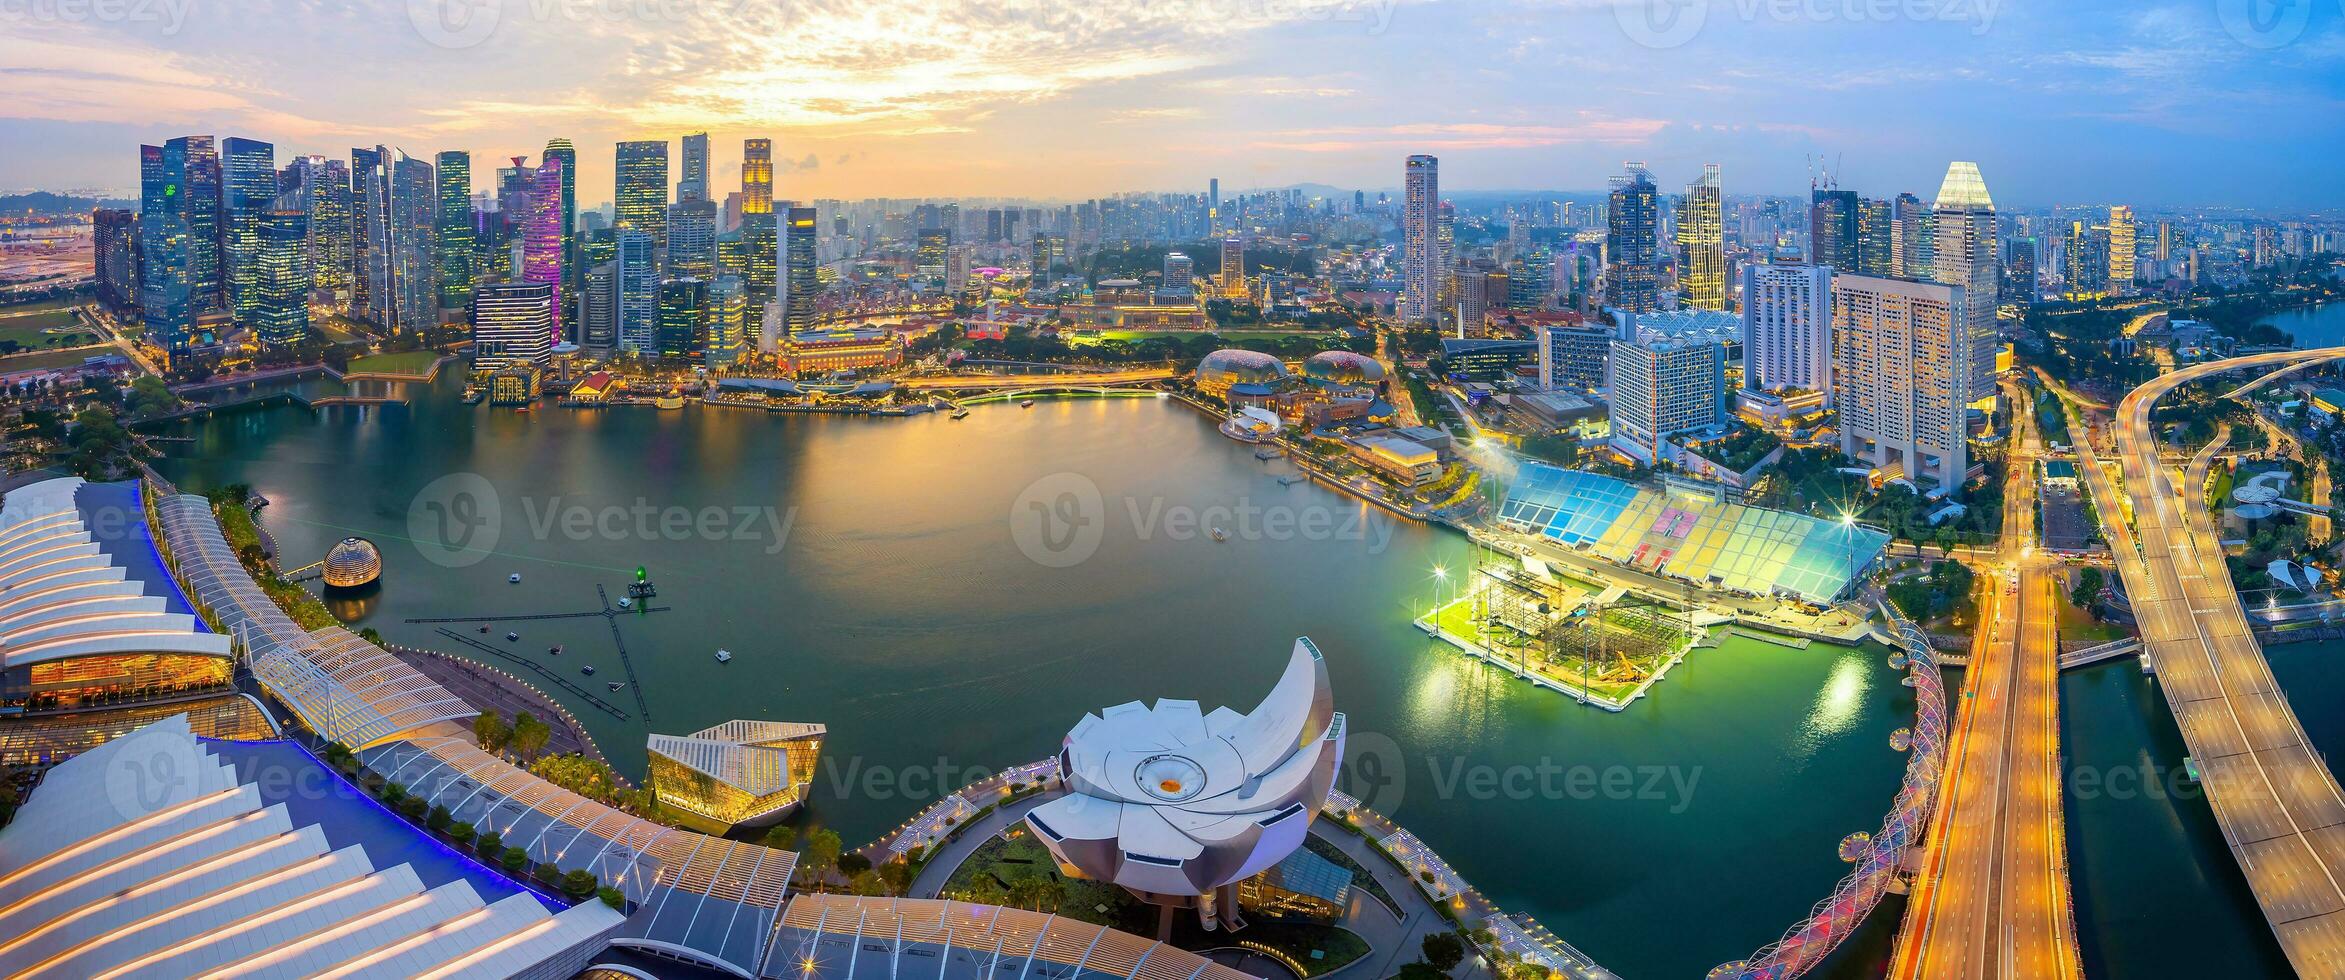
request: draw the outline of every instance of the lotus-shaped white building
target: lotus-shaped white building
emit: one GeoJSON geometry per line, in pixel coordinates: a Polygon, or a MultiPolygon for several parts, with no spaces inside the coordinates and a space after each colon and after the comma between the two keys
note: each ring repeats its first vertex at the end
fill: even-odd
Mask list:
{"type": "Polygon", "coordinates": [[[1314,643],[1302,637],[1276,687],[1252,712],[1242,715],[1225,706],[1204,714],[1196,701],[1161,699],[1151,707],[1135,701],[1084,717],[1068,735],[1058,759],[1069,794],[1035,807],[1025,820],[1063,866],[1090,878],[1113,882],[1163,906],[1198,905],[1204,924],[1239,926],[1234,884],[1275,864],[1302,844],[1333,784],[1343,751],[1343,715],[1333,710],[1326,665],[1314,643]]]}

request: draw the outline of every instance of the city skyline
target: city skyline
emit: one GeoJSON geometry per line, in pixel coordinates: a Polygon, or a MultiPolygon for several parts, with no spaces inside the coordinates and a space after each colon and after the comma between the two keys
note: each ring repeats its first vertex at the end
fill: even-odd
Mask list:
{"type": "Polygon", "coordinates": [[[463,149],[482,162],[530,153],[554,136],[588,147],[577,176],[583,202],[612,201],[609,144],[710,133],[709,180],[718,194],[739,187],[742,138],[774,139],[777,198],[991,196],[1063,200],[1121,192],[1199,188],[1217,176],[1233,191],[1304,183],[1397,191],[1392,161],[1415,151],[1443,156],[1450,189],[1598,191],[1623,159],[1645,160],[1661,187],[1679,188],[1720,163],[1729,194],[1801,193],[1815,168],[1876,196],[1932,189],[1946,159],[1977,159],[2016,208],[2119,200],[2141,207],[2317,208],[2337,204],[2316,163],[2345,146],[2334,94],[2345,71],[2345,20],[2328,8],[2259,29],[2223,4],[1946,5],[1919,19],[1858,23],[1828,11],[1746,2],[1695,4],[1691,36],[1652,31],[1643,6],[1578,0],[1547,6],[1340,3],[1301,6],[1282,17],[1242,5],[787,12],[664,4],[614,8],[553,0],[481,6],[469,22],[425,2],[270,15],[159,4],[146,21],[23,16],[1,42],[18,97],[0,113],[0,188],[128,190],[138,175],[117,150],[168,133],[238,134],[302,154],[384,144],[419,157],[463,149]]]}

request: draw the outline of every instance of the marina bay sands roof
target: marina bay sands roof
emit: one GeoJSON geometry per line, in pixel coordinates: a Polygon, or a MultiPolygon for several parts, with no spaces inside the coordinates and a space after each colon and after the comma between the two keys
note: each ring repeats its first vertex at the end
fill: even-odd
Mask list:
{"type": "Polygon", "coordinates": [[[1867,527],[1718,500],[1705,495],[1645,487],[1603,475],[1526,462],[1497,513],[1501,525],[1589,551],[1608,560],[1701,583],[1759,594],[1790,593],[1811,602],[1830,603],[1879,556],[1889,539],[1886,533],[1867,527]]]}
{"type": "Polygon", "coordinates": [[[1177,896],[1201,895],[1254,875],[1298,847],[1330,790],[1342,754],[1343,716],[1333,710],[1326,665],[1315,644],[1298,638],[1284,672],[1270,694],[1248,715],[1223,706],[1206,715],[1195,701],[1163,699],[1151,707],[1135,701],[1084,717],[1065,739],[1059,762],[1070,793],[1034,808],[1026,820],[1056,857],[1091,877],[1143,892],[1177,896]]]}
{"type": "Polygon", "coordinates": [[[148,535],[135,484],[103,485],[65,477],[10,490],[0,511],[0,664],[9,670],[81,657],[174,654],[225,659],[230,655],[229,638],[208,631],[164,569],[148,535]]]}
{"type": "Polygon", "coordinates": [[[197,740],[183,717],[173,717],[95,748],[50,770],[0,838],[0,974],[14,977],[173,976],[569,976],[585,966],[622,924],[621,914],[595,900],[574,906],[529,890],[447,847],[383,808],[290,742],[214,743],[197,740]]]}
{"type": "Polygon", "coordinates": [[[808,893],[793,897],[782,920],[775,951],[776,968],[767,974],[812,980],[896,980],[914,976],[931,980],[1252,980],[1249,976],[1193,953],[1110,928],[1029,910],[945,901],[808,893]]]}

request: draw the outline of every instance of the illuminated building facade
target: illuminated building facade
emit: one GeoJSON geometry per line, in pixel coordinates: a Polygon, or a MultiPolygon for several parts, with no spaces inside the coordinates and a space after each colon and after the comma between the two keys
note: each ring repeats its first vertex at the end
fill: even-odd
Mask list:
{"type": "Polygon", "coordinates": [[[223,279],[231,310],[237,323],[251,325],[260,308],[260,230],[277,197],[277,176],[272,143],[230,136],[221,143],[222,236],[220,246],[223,279]]]}
{"type": "Polygon", "coordinates": [[[878,367],[893,367],[903,362],[902,336],[891,330],[859,329],[855,330],[807,331],[788,334],[780,344],[776,355],[778,368],[785,375],[799,376],[878,367]]]}
{"type": "Polygon", "coordinates": [[[1440,273],[1436,223],[1439,203],[1438,159],[1430,155],[1411,155],[1404,163],[1404,197],[1402,219],[1403,249],[1403,293],[1401,314],[1404,319],[1415,322],[1427,322],[1435,317],[1440,273]]]}
{"type": "Polygon", "coordinates": [[[1870,464],[1883,479],[1928,478],[1948,492],[1960,486],[1968,469],[1965,409],[1977,390],[1970,387],[1962,356],[1967,342],[1963,288],[1954,285],[1836,274],[1831,281],[1835,361],[1833,402],[1838,413],[1837,427],[1842,453],[1870,464]]]}
{"type": "Polygon", "coordinates": [[[566,333],[563,315],[563,252],[565,236],[561,224],[560,200],[567,172],[560,159],[544,159],[532,175],[527,222],[524,229],[522,278],[525,282],[549,287],[550,320],[547,344],[559,343],[566,333]]]}
{"type": "Polygon", "coordinates": [[[647,784],[662,805],[689,816],[688,824],[719,833],[738,827],[765,827],[781,821],[801,803],[815,771],[826,729],[824,725],[736,719],[686,736],[651,734],[647,741],[649,760],[647,784]]]}
{"type": "Polygon", "coordinates": [[[617,144],[614,213],[617,228],[643,231],[651,236],[656,250],[664,249],[667,240],[666,217],[668,202],[668,143],[663,141],[625,141],[617,144]]]}
{"type": "Polygon", "coordinates": [[[1605,293],[1606,304],[1638,314],[1658,310],[1659,261],[1656,236],[1657,220],[1656,189],[1650,174],[1641,163],[1626,163],[1624,175],[1613,178],[1609,199],[1605,293]]]}
{"type": "Polygon", "coordinates": [[[435,228],[439,265],[439,301],[442,309],[463,309],[469,304],[473,287],[474,217],[471,195],[472,159],[467,151],[443,151],[436,156],[437,204],[435,228]]]}
{"type": "Polygon", "coordinates": [[[1681,261],[1680,296],[1684,304],[1702,309],[1721,310],[1726,309],[1726,287],[1720,167],[1714,163],[1704,167],[1701,177],[1688,186],[1685,203],[1678,216],[1677,245],[1681,261]]]}
{"type": "Polygon", "coordinates": [[[1952,162],[1935,201],[1936,222],[1933,267],[1935,282],[1960,287],[1962,337],[1955,351],[1955,372],[1960,377],[1962,389],[1980,402],[1990,403],[1995,396],[1996,353],[2000,345],[1997,325],[2000,272],[1997,219],[1994,205],[1976,163],[1952,162]]]}

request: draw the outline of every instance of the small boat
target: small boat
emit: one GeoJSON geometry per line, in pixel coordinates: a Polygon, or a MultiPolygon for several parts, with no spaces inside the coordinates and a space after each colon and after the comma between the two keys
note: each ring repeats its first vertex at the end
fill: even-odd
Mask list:
{"type": "Polygon", "coordinates": [[[586,665],[581,668],[581,674],[590,676],[595,673],[595,667],[591,665],[586,665]]]}
{"type": "Polygon", "coordinates": [[[716,661],[720,663],[729,663],[733,658],[732,654],[727,650],[721,649],[716,652],[715,657],[716,661]]]}
{"type": "Polygon", "coordinates": [[[1032,408],[1036,403],[1034,399],[1029,398],[1021,401],[1019,406],[1022,408],[1032,408]]]}
{"type": "Polygon", "coordinates": [[[518,584],[521,580],[521,575],[517,572],[516,572],[509,575],[508,582],[511,584],[518,584]]]}
{"type": "Polygon", "coordinates": [[[565,650],[563,645],[558,644],[548,648],[548,655],[553,656],[558,656],[565,650]]]}
{"type": "Polygon", "coordinates": [[[619,691],[624,688],[625,682],[609,682],[606,686],[609,691],[614,693],[619,691]]]}
{"type": "Polygon", "coordinates": [[[491,629],[489,625],[483,624],[478,629],[479,634],[485,634],[489,633],[491,629]]]}
{"type": "Polygon", "coordinates": [[[1212,539],[1218,542],[1228,540],[1229,534],[1224,528],[1216,527],[1210,531],[1212,539]]]}
{"type": "Polygon", "coordinates": [[[969,415],[969,410],[965,409],[962,409],[952,412],[949,417],[954,420],[959,420],[963,419],[969,415]]]}
{"type": "Polygon", "coordinates": [[[632,604],[632,599],[628,597],[622,597],[617,602],[618,608],[624,609],[631,608],[632,604]]]}
{"type": "Polygon", "coordinates": [[[506,637],[509,642],[518,642],[519,637],[517,632],[507,632],[506,637]]]}

